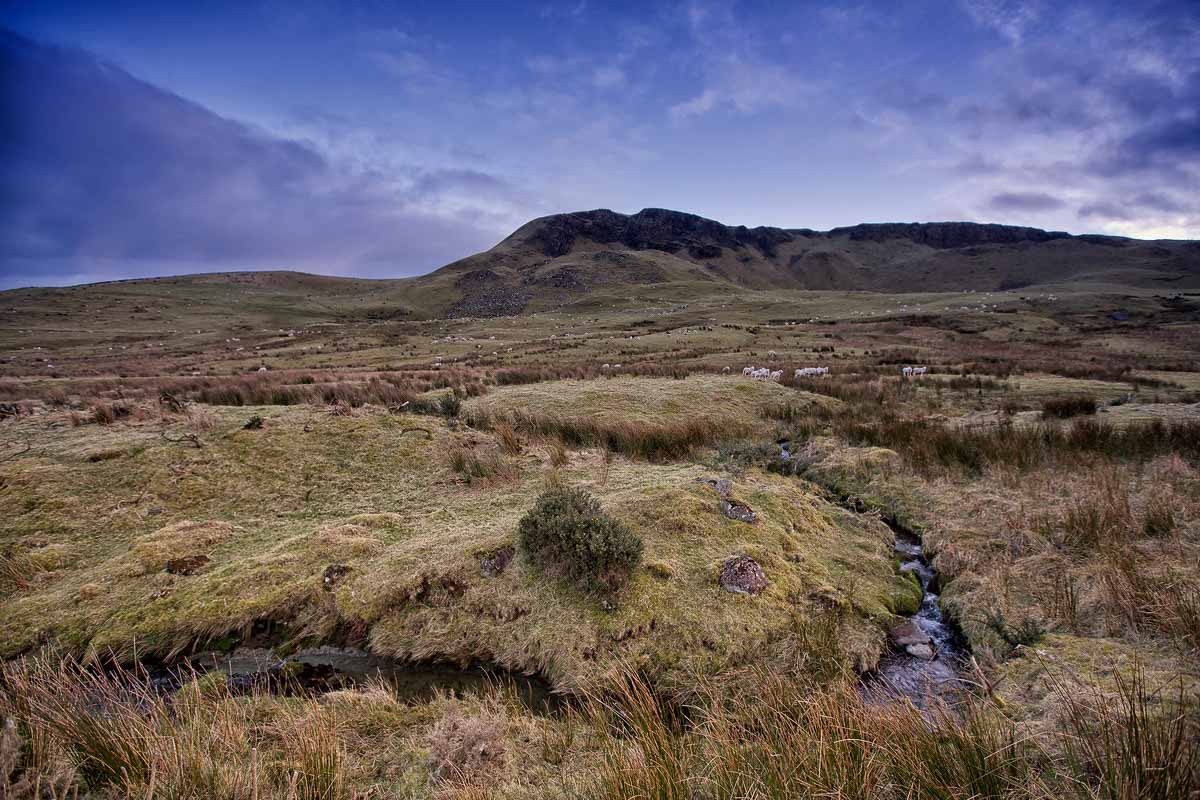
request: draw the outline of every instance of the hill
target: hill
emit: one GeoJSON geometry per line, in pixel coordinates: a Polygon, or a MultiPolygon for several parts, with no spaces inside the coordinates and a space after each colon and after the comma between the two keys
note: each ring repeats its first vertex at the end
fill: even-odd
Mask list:
{"type": "Polygon", "coordinates": [[[1200,282],[1200,241],[1147,241],[1095,235],[1076,236],[1033,228],[963,222],[865,224],[822,232],[806,229],[730,226],[694,215],[661,209],[646,209],[631,216],[603,210],[548,216],[527,223],[492,249],[451,264],[414,283],[414,288],[455,298],[446,312],[449,316],[488,316],[576,302],[592,293],[637,286],[671,287],[683,298],[708,291],[782,289],[896,292],[994,291],[1071,281],[1145,288],[1195,288],[1200,282]]]}
{"type": "Polygon", "coordinates": [[[121,332],[131,343],[172,333],[178,342],[193,329],[274,330],[311,324],[506,316],[561,308],[584,313],[653,302],[718,301],[760,293],[810,290],[894,294],[1047,289],[1120,293],[1131,291],[1173,293],[1200,289],[1200,242],[1142,240],[1044,231],[1034,228],[960,222],[864,224],[825,231],[725,225],[696,215],[660,209],[646,209],[630,216],[602,209],[533,219],[492,248],[416,278],[377,280],[321,276],[290,272],[229,272],[110,282],[63,288],[30,288],[0,292],[0,312],[7,323],[0,350],[34,346],[49,338],[56,345],[93,342],[98,331],[121,332]]]}

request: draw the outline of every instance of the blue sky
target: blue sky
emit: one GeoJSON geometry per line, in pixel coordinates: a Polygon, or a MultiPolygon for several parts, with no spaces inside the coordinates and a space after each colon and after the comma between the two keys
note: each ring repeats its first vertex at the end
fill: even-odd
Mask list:
{"type": "Polygon", "coordinates": [[[275,268],[375,277],[415,275],[487,247],[535,215],[602,207],[630,213],[646,206],[686,210],[733,224],[825,228],[867,221],[978,220],[1147,237],[1200,238],[1200,3],[988,0],[828,3],[780,2],[410,2],[302,0],[95,3],[11,0],[0,8],[0,286],[54,284],[194,271],[275,268]]]}

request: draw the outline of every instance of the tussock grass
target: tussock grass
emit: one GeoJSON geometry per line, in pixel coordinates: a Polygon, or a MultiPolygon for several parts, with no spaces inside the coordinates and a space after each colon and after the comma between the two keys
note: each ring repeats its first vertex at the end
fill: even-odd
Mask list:
{"type": "Polygon", "coordinates": [[[254,717],[252,702],[230,702],[222,684],[205,678],[190,683],[174,696],[159,694],[145,674],[88,669],[73,661],[46,658],[5,664],[0,670],[4,688],[0,704],[7,718],[14,719],[30,744],[25,768],[35,774],[56,775],[66,770],[77,775],[78,785],[90,791],[108,790],[124,796],[154,798],[217,797],[234,799],[276,796],[321,800],[346,797],[339,742],[332,718],[313,701],[304,702],[265,725],[254,717]],[[253,744],[265,739],[274,743],[265,756],[253,744]]]}
{"type": "Polygon", "coordinates": [[[1082,415],[1093,415],[1097,412],[1098,402],[1095,397],[1083,395],[1076,395],[1072,396],[1056,397],[1044,400],[1042,404],[1042,416],[1047,419],[1054,418],[1064,419],[1082,415]]]}
{"type": "Polygon", "coordinates": [[[1036,738],[989,706],[972,701],[957,709],[941,707],[924,714],[909,704],[881,706],[867,704],[849,681],[816,686],[783,674],[755,674],[750,692],[732,694],[714,686],[685,709],[691,724],[683,726],[679,708],[655,693],[643,677],[627,669],[603,692],[591,693],[585,714],[600,737],[604,757],[587,795],[605,800],[635,797],[776,800],[804,797],[826,797],[850,800],[915,797],[949,800],[1027,800],[1061,797],[1091,800],[1095,798],[1186,797],[1195,787],[1195,742],[1183,714],[1162,714],[1140,683],[1097,723],[1076,697],[1064,731],[1047,731],[1036,738]],[[1086,736],[1092,730],[1103,730],[1107,735],[1086,736]]]}

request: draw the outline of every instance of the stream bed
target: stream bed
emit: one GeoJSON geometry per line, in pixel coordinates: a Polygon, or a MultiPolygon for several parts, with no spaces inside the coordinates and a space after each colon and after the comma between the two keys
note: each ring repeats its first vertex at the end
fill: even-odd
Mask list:
{"type": "MultiPolygon", "coordinates": [[[[893,628],[889,641],[891,648],[881,659],[876,669],[861,676],[860,693],[871,702],[887,702],[908,698],[916,707],[924,709],[940,701],[952,702],[962,689],[960,674],[966,658],[965,640],[955,624],[944,616],[940,604],[938,575],[925,555],[921,537],[884,518],[894,537],[894,548],[901,570],[913,572],[919,580],[922,591],[922,600],[917,612],[893,628]]],[[[790,442],[777,442],[784,474],[798,474],[791,463],[790,442]]],[[[851,510],[860,511],[847,502],[842,504],[851,510]]]]}

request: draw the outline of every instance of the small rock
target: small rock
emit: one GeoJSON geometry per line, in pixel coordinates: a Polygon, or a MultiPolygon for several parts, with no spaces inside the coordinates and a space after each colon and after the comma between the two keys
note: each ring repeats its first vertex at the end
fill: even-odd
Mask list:
{"type": "Polygon", "coordinates": [[[263,428],[264,420],[260,415],[254,415],[243,425],[243,429],[250,430],[258,430],[263,428]]]}
{"type": "Polygon", "coordinates": [[[754,559],[745,555],[728,559],[723,565],[719,575],[719,586],[726,591],[742,594],[759,595],[768,585],[768,581],[762,568],[754,559]]]}
{"type": "Polygon", "coordinates": [[[495,551],[492,555],[483,557],[480,562],[481,573],[486,577],[496,577],[502,574],[512,559],[515,553],[514,547],[506,546],[495,551]]]}
{"type": "Polygon", "coordinates": [[[735,501],[723,500],[721,503],[721,511],[728,519],[750,523],[756,522],[757,517],[756,513],[749,506],[735,501]]]}
{"type": "Polygon", "coordinates": [[[933,660],[935,657],[935,652],[930,644],[912,644],[905,647],[907,653],[914,657],[926,660],[933,660]]]}
{"type": "Polygon", "coordinates": [[[732,490],[732,483],[730,479],[704,478],[698,478],[696,482],[711,486],[722,498],[728,498],[732,490]]]}
{"type": "Polygon", "coordinates": [[[165,510],[161,507],[156,507],[158,506],[149,508],[147,514],[151,516],[156,516],[162,514],[165,510]]]}
{"type": "Polygon", "coordinates": [[[335,563],[330,565],[324,570],[323,577],[323,588],[328,591],[333,589],[340,580],[353,569],[347,565],[335,563]]]}
{"type": "Polygon", "coordinates": [[[187,576],[196,573],[209,563],[209,557],[201,554],[181,557],[168,560],[165,566],[166,572],[171,574],[187,576]]]}
{"type": "Polygon", "coordinates": [[[928,645],[932,642],[928,634],[918,626],[916,622],[910,619],[903,622],[891,628],[890,635],[894,642],[901,647],[907,647],[917,645],[928,645]]]}

